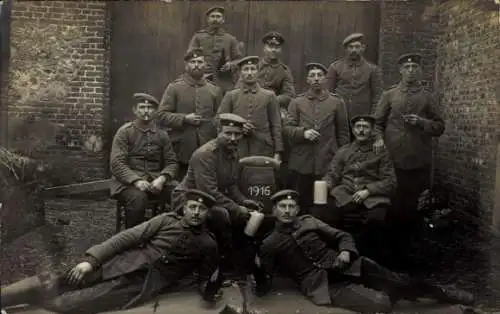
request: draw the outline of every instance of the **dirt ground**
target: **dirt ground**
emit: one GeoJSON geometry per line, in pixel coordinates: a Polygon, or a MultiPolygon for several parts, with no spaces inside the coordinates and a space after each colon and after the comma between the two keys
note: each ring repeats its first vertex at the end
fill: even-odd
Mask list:
{"type": "MultiPolygon", "coordinates": [[[[114,233],[115,203],[109,200],[77,200],[60,199],[47,201],[46,212],[47,225],[28,233],[13,242],[1,245],[1,278],[2,285],[37,273],[44,270],[67,268],[75,264],[87,248],[106,239],[114,233]]],[[[489,313],[500,313],[500,261],[499,255],[500,249],[488,246],[479,251],[483,255],[488,252],[488,258],[480,257],[481,263],[474,262],[480,253],[466,253],[456,256],[456,261],[439,266],[440,271],[435,274],[442,282],[457,283],[461,287],[473,292],[479,299],[480,307],[489,313]]],[[[342,309],[317,307],[297,293],[291,283],[285,281],[271,297],[255,300],[255,308],[260,310],[260,313],[340,313],[351,313],[342,309]]],[[[198,296],[192,290],[162,296],[156,313],[191,313],[217,313],[223,307],[223,303],[216,309],[208,310],[201,307],[198,296]]],[[[456,308],[438,306],[428,302],[411,303],[405,302],[396,308],[394,313],[459,313],[456,308]]],[[[234,305],[239,305],[240,296],[235,286],[225,290],[225,302],[234,305]]],[[[153,304],[148,304],[139,308],[130,310],[122,313],[146,313],[153,312],[153,304]]],[[[46,314],[50,312],[30,309],[19,313],[46,314]]]]}

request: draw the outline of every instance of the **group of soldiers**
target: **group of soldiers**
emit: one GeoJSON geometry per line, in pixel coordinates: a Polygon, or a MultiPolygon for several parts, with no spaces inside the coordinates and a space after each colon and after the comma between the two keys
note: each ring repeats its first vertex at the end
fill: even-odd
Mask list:
{"type": "Polygon", "coordinates": [[[113,141],[110,162],[113,181],[110,193],[125,205],[125,230],[86,251],[83,261],[68,271],[45,273],[2,287],[2,307],[23,303],[35,304],[62,313],[92,313],[112,309],[133,307],[172,287],[177,281],[198,269],[200,293],[206,302],[213,303],[218,300],[229,265],[234,264],[242,274],[251,273],[255,280],[255,293],[260,296],[270,291],[274,269],[278,268],[298,284],[303,294],[319,305],[333,305],[364,313],[389,312],[398,300],[427,296],[442,302],[472,305],[474,297],[468,292],[390,270],[374,261],[376,254],[370,241],[382,233],[380,228],[391,216],[399,239],[406,239],[413,230],[419,194],[429,186],[432,138],[443,134],[444,122],[436,112],[436,101],[420,82],[422,58],[419,54],[406,54],[397,59],[402,81],[387,91],[383,91],[381,68],[362,58],[365,47],[362,33],[351,34],[343,42],[347,56],[326,67],[319,63],[306,64],[308,91],[296,97],[292,73],[279,56],[285,40],[278,32],[270,32],[263,37],[264,57],[243,56],[236,39],[222,28],[225,14],[224,8],[214,7],[206,12],[208,28],[198,31],[193,37],[184,58],[186,71],[168,85],[160,101],[148,94],[136,93],[133,111],[136,118],[119,128],[113,141]],[[262,205],[240,190],[240,157],[266,156],[282,168],[279,190],[271,196],[273,223],[264,234],[250,235],[242,232],[253,212],[262,209],[262,205]],[[170,203],[171,210],[144,222],[146,208],[151,198],[170,203]],[[326,206],[313,204],[313,185],[316,180],[327,181],[329,198],[326,206]]]}

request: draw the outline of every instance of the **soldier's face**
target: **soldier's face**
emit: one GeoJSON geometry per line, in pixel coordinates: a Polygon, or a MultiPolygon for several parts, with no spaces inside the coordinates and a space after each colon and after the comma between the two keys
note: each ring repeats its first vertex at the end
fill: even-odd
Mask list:
{"type": "Polygon", "coordinates": [[[135,117],[141,121],[148,122],[152,120],[157,109],[153,104],[147,103],[137,103],[133,110],[135,117]]]}
{"type": "Polygon", "coordinates": [[[299,207],[297,203],[294,199],[284,199],[278,202],[277,202],[273,209],[273,213],[277,220],[282,223],[289,223],[293,221],[294,217],[296,217],[299,211],[299,207]]]}
{"type": "Polygon", "coordinates": [[[308,72],[308,74],[306,80],[309,86],[313,88],[320,88],[323,86],[325,79],[325,74],[322,70],[318,69],[313,69],[308,72]]]}
{"type": "Polygon", "coordinates": [[[356,139],[357,140],[362,142],[367,140],[370,139],[371,135],[372,135],[373,127],[371,123],[366,121],[358,121],[354,124],[353,129],[353,133],[356,139]]]}
{"type": "Polygon", "coordinates": [[[272,60],[276,59],[281,55],[282,51],[282,47],[281,46],[265,44],[264,45],[263,49],[264,55],[267,59],[272,60]]]}
{"type": "Polygon", "coordinates": [[[188,200],[185,205],[183,211],[183,215],[184,219],[188,225],[194,226],[198,226],[204,223],[205,219],[208,214],[208,207],[203,204],[203,203],[192,200],[188,200]]]}
{"type": "Polygon", "coordinates": [[[236,149],[237,146],[240,140],[242,139],[243,135],[243,130],[239,128],[235,127],[227,126],[223,126],[220,131],[218,135],[218,139],[221,144],[231,149],[236,149]]]}
{"type": "Polygon", "coordinates": [[[346,52],[349,57],[356,58],[360,56],[364,53],[365,49],[365,45],[358,41],[356,41],[348,44],[345,49],[346,49],[346,52]]]}
{"type": "Polygon", "coordinates": [[[240,74],[242,79],[244,83],[254,83],[257,81],[258,73],[258,68],[256,64],[246,64],[241,67],[240,74]]]}
{"type": "Polygon", "coordinates": [[[414,81],[419,79],[421,74],[421,67],[418,63],[410,62],[404,62],[400,67],[400,73],[403,81],[414,81]]]}
{"type": "Polygon", "coordinates": [[[209,14],[207,18],[207,22],[209,26],[219,26],[223,24],[225,20],[224,21],[224,16],[221,12],[215,11],[209,14]]]}
{"type": "Polygon", "coordinates": [[[190,59],[186,64],[186,72],[195,77],[201,77],[203,74],[205,69],[206,63],[205,59],[202,55],[201,57],[198,57],[190,59]]]}

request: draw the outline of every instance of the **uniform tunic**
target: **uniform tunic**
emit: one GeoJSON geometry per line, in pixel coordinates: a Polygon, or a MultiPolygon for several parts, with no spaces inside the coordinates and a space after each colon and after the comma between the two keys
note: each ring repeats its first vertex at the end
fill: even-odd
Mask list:
{"type": "MultiPolygon", "coordinates": [[[[86,260],[94,266],[94,271],[86,288],[69,291],[59,291],[59,295],[52,300],[45,300],[43,307],[60,312],[69,312],[77,310],[82,313],[91,313],[113,309],[112,304],[121,308],[128,308],[138,305],[163,290],[169,287],[198,268],[200,273],[200,291],[205,298],[213,297],[205,294],[210,291],[205,290],[207,281],[217,268],[217,246],[215,241],[212,237],[204,228],[192,227],[186,224],[182,218],[173,213],[164,213],[130,229],[125,230],[98,245],[92,247],[86,251],[86,260]],[[122,284],[112,284],[122,279],[129,278],[129,282],[133,282],[133,286],[127,287],[127,281],[122,281],[122,284]],[[102,290],[106,286],[111,286],[106,290],[102,290]],[[128,300],[123,296],[132,297],[128,300]],[[136,291],[136,295],[129,294],[136,291]]],[[[52,283],[45,286],[54,289],[61,289],[60,285],[52,283]]]]}
{"type": "Polygon", "coordinates": [[[169,137],[166,131],[158,128],[153,124],[146,129],[142,129],[134,122],[128,122],[118,129],[113,140],[110,158],[110,168],[112,175],[112,180],[110,189],[111,196],[115,196],[138,180],[143,180],[152,181],[161,175],[165,175],[169,178],[175,178],[178,166],[175,154],[169,137]]]}
{"type": "Polygon", "coordinates": [[[399,84],[384,92],[377,107],[375,114],[377,129],[383,137],[390,155],[394,162],[396,168],[406,170],[424,168],[430,166],[432,159],[432,138],[440,136],[445,131],[445,125],[444,121],[437,112],[437,105],[435,97],[420,85],[409,87],[400,82],[399,84]],[[416,125],[411,125],[403,121],[402,115],[407,115],[409,114],[415,114],[425,119],[416,125]]]}
{"type": "Polygon", "coordinates": [[[289,168],[302,174],[324,175],[330,162],[338,148],[348,143],[349,139],[349,130],[347,118],[343,101],[338,97],[324,90],[317,96],[310,89],[308,92],[292,100],[288,109],[288,118],[284,128],[285,134],[291,141],[291,151],[288,164],[289,168]],[[317,141],[312,142],[304,138],[304,131],[308,129],[313,129],[317,131],[321,134],[317,141]]]}
{"type": "Polygon", "coordinates": [[[238,42],[234,36],[226,32],[224,29],[221,28],[215,31],[204,29],[197,31],[193,36],[189,44],[189,49],[201,48],[203,50],[208,67],[207,69],[207,73],[214,73],[216,84],[221,87],[224,91],[230,88],[234,82],[234,75],[232,71],[224,72],[220,72],[220,67],[229,61],[234,61],[244,57],[238,46],[238,42]]]}
{"type": "Polygon", "coordinates": [[[372,114],[379,99],[382,93],[383,89],[382,73],[379,67],[362,58],[358,61],[354,62],[346,58],[336,61],[331,64],[328,70],[327,79],[329,88],[340,96],[346,103],[348,110],[349,120],[358,115],[372,114]]]}
{"type": "Polygon", "coordinates": [[[163,124],[167,127],[171,129],[170,134],[171,140],[179,162],[187,165],[192,154],[196,149],[210,140],[216,137],[217,133],[213,119],[216,113],[222,97],[222,93],[219,87],[205,81],[206,80],[196,81],[189,74],[184,74],[168,85],[161,100],[158,115],[163,124]],[[192,113],[200,115],[205,120],[199,126],[195,126],[185,123],[185,115],[192,113]]]}
{"type": "Polygon", "coordinates": [[[373,149],[373,140],[363,144],[356,141],[342,147],[337,153],[333,159],[330,165],[327,173],[323,179],[327,182],[331,194],[335,199],[338,206],[345,206],[352,201],[352,196],[355,192],[367,188],[371,195],[362,203],[369,209],[381,204],[389,204],[396,187],[396,178],[393,165],[388,153],[385,149],[380,153],[375,153],[373,149]]]}
{"type": "Polygon", "coordinates": [[[259,155],[273,157],[274,154],[283,151],[282,128],[280,113],[275,94],[268,90],[261,88],[258,84],[252,87],[242,86],[229,92],[225,95],[219,108],[218,113],[233,113],[250,121],[256,128],[241,140],[238,150],[240,158],[248,156],[259,155]]]}

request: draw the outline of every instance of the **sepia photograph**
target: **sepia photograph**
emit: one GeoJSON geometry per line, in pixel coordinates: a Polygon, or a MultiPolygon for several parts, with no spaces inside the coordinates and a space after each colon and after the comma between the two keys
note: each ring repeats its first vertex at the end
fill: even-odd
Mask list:
{"type": "Polygon", "coordinates": [[[500,0],[1,0],[0,9],[0,314],[210,314],[346,314],[350,313],[451,314],[500,314],[500,0]]]}

